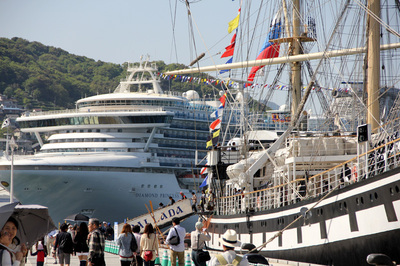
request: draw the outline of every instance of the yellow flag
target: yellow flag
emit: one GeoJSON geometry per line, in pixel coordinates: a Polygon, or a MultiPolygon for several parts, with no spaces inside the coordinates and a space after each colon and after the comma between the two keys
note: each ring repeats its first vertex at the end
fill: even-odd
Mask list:
{"type": "Polygon", "coordinates": [[[233,20],[229,22],[228,33],[230,33],[235,29],[237,28],[239,23],[240,13],[233,19],[233,20]]]}
{"type": "Polygon", "coordinates": [[[210,140],[206,142],[206,148],[213,146],[212,145],[212,140],[210,140]]]}
{"type": "Polygon", "coordinates": [[[219,136],[220,132],[220,130],[217,130],[217,131],[213,133],[213,138],[215,138],[219,136]]]}

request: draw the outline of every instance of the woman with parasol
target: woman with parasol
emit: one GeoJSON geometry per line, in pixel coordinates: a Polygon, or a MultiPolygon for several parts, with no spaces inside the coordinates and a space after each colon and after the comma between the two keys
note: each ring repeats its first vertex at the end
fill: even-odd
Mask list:
{"type": "Polygon", "coordinates": [[[18,223],[13,217],[9,217],[9,218],[3,227],[0,232],[0,265],[5,266],[19,266],[23,258],[24,254],[27,250],[25,244],[22,244],[20,251],[14,251],[10,250],[9,246],[13,243],[13,241],[16,236],[18,229],[18,223]]]}

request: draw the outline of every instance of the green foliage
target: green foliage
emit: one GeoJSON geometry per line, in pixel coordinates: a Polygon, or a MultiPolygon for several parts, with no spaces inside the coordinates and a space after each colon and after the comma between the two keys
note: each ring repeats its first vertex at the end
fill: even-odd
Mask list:
{"type": "Polygon", "coordinates": [[[99,61],[95,61],[86,57],[73,55],[61,49],[44,45],[37,42],[30,42],[20,38],[0,38],[0,93],[16,98],[19,104],[25,106],[25,108],[42,108],[46,109],[53,108],[73,108],[75,101],[86,95],[93,95],[99,92],[107,92],[117,86],[119,81],[123,76],[124,71],[120,65],[112,64],[99,61]]]}
{"type": "MultiPolygon", "coordinates": [[[[52,109],[74,108],[76,101],[83,97],[114,91],[121,79],[126,77],[126,63],[122,65],[98,61],[82,56],[73,55],[59,48],[44,45],[38,42],[32,42],[17,37],[10,39],[0,37],[0,93],[17,99],[18,103],[27,109],[40,108],[45,110],[52,109]]],[[[217,89],[207,85],[196,83],[170,81],[165,79],[161,81],[162,90],[167,91],[173,91],[184,92],[188,90],[196,90],[201,97],[216,95],[221,88],[217,89]]],[[[162,61],[155,61],[159,72],[163,73],[167,71],[187,67],[181,64],[171,64],[167,65],[162,61]]],[[[212,78],[195,74],[194,77],[212,78]]]]}

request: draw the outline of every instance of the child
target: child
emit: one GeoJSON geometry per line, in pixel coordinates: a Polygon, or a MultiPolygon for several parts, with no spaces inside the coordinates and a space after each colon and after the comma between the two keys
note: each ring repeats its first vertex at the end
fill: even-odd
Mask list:
{"type": "Polygon", "coordinates": [[[33,256],[37,255],[37,266],[43,266],[44,264],[45,258],[47,255],[45,250],[44,249],[43,245],[41,241],[39,241],[36,245],[36,252],[34,253],[33,254],[31,249],[31,256],[33,256]]]}

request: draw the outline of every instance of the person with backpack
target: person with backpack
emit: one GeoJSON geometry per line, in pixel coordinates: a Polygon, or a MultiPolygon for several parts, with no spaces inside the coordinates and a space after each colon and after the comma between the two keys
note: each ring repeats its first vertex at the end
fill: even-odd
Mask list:
{"type": "Polygon", "coordinates": [[[57,234],[55,243],[54,248],[54,252],[58,255],[59,263],[59,264],[63,266],[65,261],[65,265],[69,266],[70,264],[70,259],[71,255],[73,252],[73,243],[71,234],[67,232],[68,228],[68,224],[64,223],[60,225],[60,232],[57,234]]]}
{"type": "Polygon", "coordinates": [[[249,263],[247,259],[237,255],[234,248],[240,246],[241,243],[238,240],[236,231],[232,229],[228,229],[222,236],[219,241],[222,245],[224,252],[221,254],[217,254],[211,258],[210,262],[209,262],[208,266],[228,265],[239,266],[249,266],[249,263]]]}
{"type": "Polygon", "coordinates": [[[180,219],[176,217],[175,216],[172,220],[172,224],[173,226],[169,231],[166,241],[170,248],[170,252],[171,262],[173,262],[171,266],[175,266],[176,257],[178,257],[178,262],[179,266],[184,266],[185,264],[185,258],[184,253],[185,251],[184,240],[186,233],[186,232],[185,228],[180,226],[180,219]]]}
{"type": "Polygon", "coordinates": [[[137,248],[137,245],[136,240],[132,233],[131,225],[126,223],[125,223],[122,229],[121,233],[118,237],[116,244],[120,247],[119,250],[119,254],[120,258],[121,266],[128,266],[132,263],[134,256],[133,252],[136,252],[137,248]]]}

